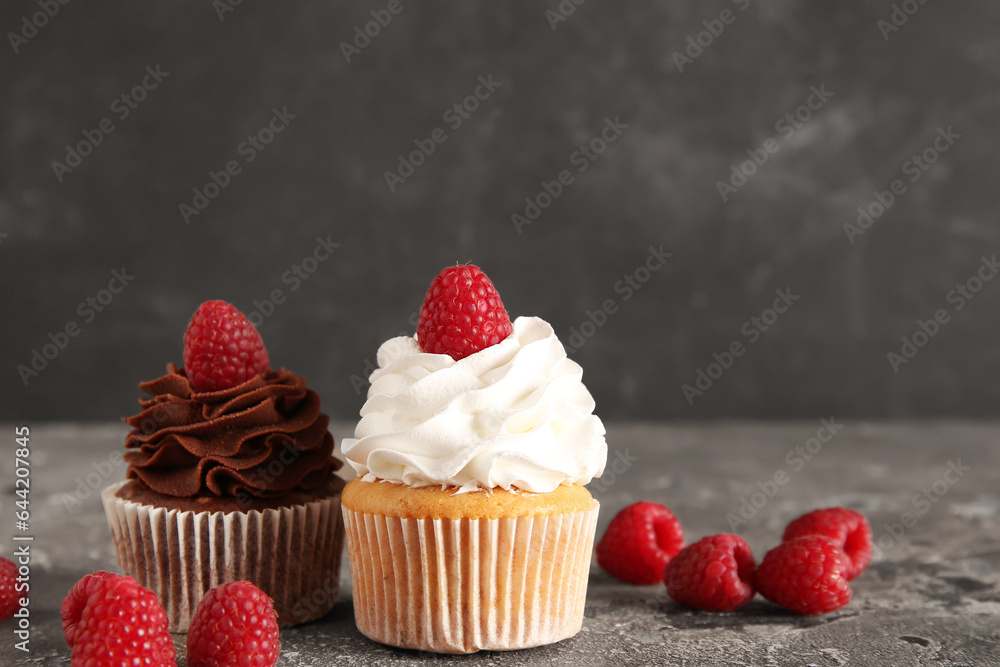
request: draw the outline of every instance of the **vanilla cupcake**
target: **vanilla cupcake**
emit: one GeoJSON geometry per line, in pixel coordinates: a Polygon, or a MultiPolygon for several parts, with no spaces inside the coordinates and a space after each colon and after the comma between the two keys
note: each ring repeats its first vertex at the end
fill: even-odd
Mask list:
{"type": "Polygon", "coordinates": [[[359,477],[344,488],[342,504],[352,569],[355,618],[360,632],[377,641],[400,647],[450,653],[519,649],[572,638],[581,628],[599,504],[583,486],[603,472],[607,454],[603,423],[592,413],[596,404],[582,382],[582,370],[567,354],[549,324],[536,317],[520,317],[511,324],[490,280],[473,265],[447,268],[430,286],[416,337],[398,337],[383,343],[354,439],[343,441],[343,453],[359,477]]]}
{"type": "Polygon", "coordinates": [[[229,581],[250,580],[272,598],[282,627],[322,617],[338,599],[343,533],[340,505],[343,482],[333,473],[342,464],[332,457],[333,441],[316,392],[307,388],[305,379],[283,369],[272,371],[258,334],[242,314],[226,302],[206,302],[195,315],[185,337],[185,369],[169,364],[167,375],[139,386],[152,397],[140,400],[142,411],[125,421],[133,428],[126,438],[127,480],[108,487],[101,493],[122,570],[157,595],[166,610],[171,632],[185,632],[200,600],[209,590],[229,581]]]}

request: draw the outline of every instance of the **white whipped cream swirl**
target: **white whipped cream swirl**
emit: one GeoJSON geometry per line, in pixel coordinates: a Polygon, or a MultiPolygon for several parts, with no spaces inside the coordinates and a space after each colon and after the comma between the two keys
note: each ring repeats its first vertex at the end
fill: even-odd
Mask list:
{"type": "Polygon", "coordinates": [[[582,382],[582,368],[569,358],[549,323],[537,317],[517,317],[511,335],[501,342],[455,362],[449,355],[422,352],[415,337],[396,337],[385,342],[378,351],[379,368],[372,373],[369,391],[354,438],[341,441],[345,458],[366,482],[381,480],[413,486],[456,486],[462,492],[499,487],[534,492],[550,492],[562,484],[586,484],[603,473],[607,456],[604,425],[594,413],[595,401],[582,382]]]}

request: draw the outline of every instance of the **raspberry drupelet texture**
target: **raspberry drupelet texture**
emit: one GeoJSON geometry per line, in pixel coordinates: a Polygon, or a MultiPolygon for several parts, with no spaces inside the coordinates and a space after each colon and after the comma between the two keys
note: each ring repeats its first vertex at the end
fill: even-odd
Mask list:
{"type": "Polygon", "coordinates": [[[73,647],[77,628],[88,598],[102,580],[119,576],[102,570],[86,575],[77,582],[67,595],[62,603],[60,616],[62,621],[63,630],[68,646],[73,647]]]}
{"type": "Polygon", "coordinates": [[[208,592],[199,605],[192,619],[187,638],[187,654],[189,667],[272,667],[277,661],[280,649],[279,630],[272,600],[261,590],[249,582],[240,581],[224,584],[208,592]]]}
{"type": "Polygon", "coordinates": [[[706,537],[683,549],[668,562],[664,579],[670,597],[682,604],[705,610],[724,612],[732,611],[744,605],[754,597],[753,581],[755,562],[750,548],[744,540],[736,535],[722,534],[706,537]]]}
{"type": "Polygon", "coordinates": [[[849,509],[837,507],[817,510],[801,516],[794,520],[786,527],[783,538],[784,542],[808,535],[824,535],[831,538],[841,546],[847,558],[848,566],[845,576],[850,582],[863,572],[871,561],[873,549],[871,529],[868,520],[859,513],[849,509]]]}
{"type": "Polygon", "coordinates": [[[829,537],[818,535],[809,535],[783,543],[767,553],[757,569],[755,579],[756,588],[765,598],[795,612],[806,615],[818,615],[827,613],[845,606],[851,599],[851,590],[845,574],[848,567],[847,560],[840,546],[829,537]]]}
{"type": "Polygon", "coordinates": [[[659,504],[648,502],[639,502],[625,508],[614,517],[596,548],[597,563],[609,574],[629,583],[640,585],[649,585],[659,583],[663,580],[666,565],[683,546],[683,531],[680,523],[670,510],[659,504]]]}
{"type": "Polygon", "coordinates": [[[0,622],[9,619],[20,609],[20,600],[25,594],[16,590],[18,573],[16,565],[11,561],[5,558],[0,557],[0,622]]]}
{"type": "Polygon", "coordinates": [[[423,352],[450,355],[453,359],[458,360],[498,343],[508,337],[513,329],[510,318],[492,282],[481,269],[473,265],[460,265],[444,269],[431,283],[421,309],[417,331],[417,338],[423,352]]]}
{"type": "Polygon", "coordinates": [[[236,386],[258,375],[265,376],[270,367],[268,355],[260,335],[249,320],[237,309],[227,302],[217,300],[204,302],[194,314],[184,336],[184,361],[186,374],[193,388],[200,392],[218,391],[236,386]]]}
{"type": "Polygon", "coordinates": [[[67,642],[72,648],[71,667],[96,667],[106,665],[141,665],[145,667],[175,667],[175,652],[165,612],[154,594],[141,586],[131,577],[98,572],[83,578],[70,592],[64,601],[61,614],[67,642]]]}

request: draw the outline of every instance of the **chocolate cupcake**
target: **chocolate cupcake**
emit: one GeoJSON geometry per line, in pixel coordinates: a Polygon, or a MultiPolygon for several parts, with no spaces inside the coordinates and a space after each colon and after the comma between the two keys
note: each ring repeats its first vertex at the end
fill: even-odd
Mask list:
{"type": "MultiPolygon", "coordinates": [[[[133,428],[126,438],[127,481],[107,487],[102,494],[121,569],[158,595],[166,611],[172,632],[185,632],[200,600],[211,589],[228,581],[249,580],[273,598],[281,627],[323,617],[337,600],[343,536],[340,500],[343,483],[334,473],[341,463],[332,457],[333,440],[317,394],[306,386],[305,379],[283,369],[234,374],[243,381],[206,382],[205,376],[192,377],[169,363],[167,375],[139,386],[152,397],[140,400],[142,411],[125,420],[133,428]]],[[[223,302],[206,302],[195,316],[188,334],[209,305],[222,321],[213,325],[240,342],[257,334],[239,311],[223,302]],[[239,322],[238,335],[225,328],[227,319],[239,322]]]]}

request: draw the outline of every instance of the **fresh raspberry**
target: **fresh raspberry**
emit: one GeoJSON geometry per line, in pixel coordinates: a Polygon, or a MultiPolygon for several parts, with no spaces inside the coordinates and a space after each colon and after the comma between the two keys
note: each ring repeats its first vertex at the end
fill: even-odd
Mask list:
{"type": "Polygon", "coordinates": [[[24,595],[24,591],[20,592],[16,590],[18,573],[16,565],[11,561],[5,558],[0,557],[0,621],[4,621],[12,617],[20,608],[20,600],[24,595]]]}
{"type": "Polygon", "coordinates": [[[640,585],[657,584],[663,580],[666,565],[683,546],[683,532],[680,523],[670,510],[659,504],[648,502],[638,502],[627,507],[618,513],[612,520],[596,549],[598,564],[609,574],[629,583],[640,585]]]}
{"type": "Polygon", "coordinates": [[[209,591],[199,604],[190,624],[187,637],[187,654],[189,667],[235,667],[239,666],[270,667],[276,663],[280,648],[278,624],[272,601],[265,593],[249,582],[241,581],[227,583],[209,591]]]}
{"type": "Polygon", "coordinates": [[[851,590],[845,574],[847,570],[847,559],[840,546],[831,538],[819,535],[809,535],[786,542],[768,552],[757,569],[755,580],[757,590],[766,598],[792,611],[806,615],[819,615],[841,608],[851,600],[851,590]]]}
{"type": "Polygon", "coordinates": [[[67,595],[62,604],[60,616],[66,641],[69,647],[73,647],[78,626],[89,597],[96,589],[100,581],[120,576],[102,570],[86,575],[77,582],[67,595]]]}
{"type": "Polygon", "coordinates": [[[845,553],[848,566],[844,576],[850,581],[860,575],[871,561],[873,549],[871,529],[866,517],[855,511],[839,507],[837,508],[819,509],[801,516],[794,520],[786,527],[783,538],[784,542],[807,535],[824,535],[831,538],[841,546],[845,553]]]}
{"type": "Polygon", "coordinates": [[[450,355],[453,359],[458,360],[498,343],[510,335],[513,329],[509,316],[491,280],[475,265],[460,265],[444,269],[431,283],[422,306],[417,331],[417,337],[423,352],[450,355]]]}
{"type": "Polygon", "coordinates": [[[72,646],[71,667],[91,667],[103,665],[142,665],[146,667],[175,667],[175,652],[165,612],[154,594],[141,586],[131,577],[97,573],[97,575],[88,575],[75,586],[64,601],[62,609],[63,621],[68,644],[72,646]],[[84,605],[79,605],[86,594],[84,605]]]}
{"type": "Polygon", "coordinates": [[[269,358],[259,333],[244,315],[229,303],[217,300],[203,303],[194,314],[184,336],[184,361],[186,374],[193,388],[200,392],[219,391],[239,385],[257,375],[264,376],[269,369],[269,358]]]}
{"type": "Polygon", "coordinates": [[[706,537],[680,551],[667,565],[664,579],[670,597],[682,604],[705,610],[725,612],[735,610],[750,601],[754,595],[753,581],[755,562],[750,548],[742,538],[728,533],[706,537]]]}

